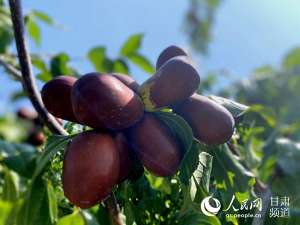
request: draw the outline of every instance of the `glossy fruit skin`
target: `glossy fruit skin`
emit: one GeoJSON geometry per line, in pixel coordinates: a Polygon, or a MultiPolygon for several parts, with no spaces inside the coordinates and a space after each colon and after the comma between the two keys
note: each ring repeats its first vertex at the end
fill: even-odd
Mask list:
{"type": "Polygon", "coordinates": [[[169,107],[184,100],[193,94],[197,90],[200,83],[200,77],[197,71],[187,57],[182,56],[178,56],[169,60],[159,68],[153,76],[143,83],[139,90],[139,93],[145,105],[146,111],[154,111],[161,108],[165,107],[169,107]]]}
{"type": "Polygon", "coordinates": [[[128,178],[131,172],[132,168],[131,151],[130,146],[124,134],[120,132],[119,132],[115,135],[114,139],[118,149],[119,153],[119,157],[120,165],[118,182],[116,183],[120,183],[128,178]]]}
{"type": "Polygon", "coordinates": [[[141,118],[143,114],[143,105],[141,100],[137,94],[116,78],[108,74],[91,73],[81,77],[75,84],[72,90],[72,104],[74,113],[77,119],[82,123],[94,128],[117,130],[123,129],[131,126],[141,118]]]}
{"type": "Polygon", "coordinates": [[[143,165],[152,173],[158,176],[167,177],[175,174],[180,164],[182,156],[179,144],[168,128],[159,120],[153,115],[148,113],[145,113],[141,121],[140,121],[134,126],[126,131],[131,145],[136,152],[143,165]]]}
{"type": "Polygon", "coordinates": [[[233,135],[235,122],[233,117],[229,111],[224,107],[211,100],[207,97],[195,94],[189,98],[181,104],[175,107],[174,111],[185,119],[189,124],[192,128],[195,138],[204,143],[209,144],[221,144],[227,142],[231,137],[233,135]]]}
{"type": "Polygon", "coordinates": [[[43,102],[48,111],[56,117],[66,120],[70,121],[77,122],[77,120],[72,110],[71,97],[71,91],[72,87],[76,81],[77,80],[75,77],[69,76],[58,76],[46,83],[43,87],[41,93],[43,102]]]}
{"type": "Polygon", "coordinates": [[[173,45],[171,45],[162,51],[159,56],[156,63],[156,68],[157,70],[166,62],[170,59],[177,56],[187,56],[187,54],[184,50],[177,46],[173,45]]]}
{"type": "Polygon", "coordinates": [[[129,75],[117,73],[114,73],[111,75],[119,80],[128,87],[132,90],[137,93],[140,85],[131,77],[129,75]]]}
{"type": "Polygon", "coordinates": [[[111,135],[94,131],[88,131],[80,134],[74,138],[67,148],[67,151],[64,157],[63,166],[63,175],[62,177],[64,194],[73,204],[82,208],[88,208],[96,204],[107,197],[111,191],[112,187],[116,184],[119,173],[119,153],[113,137],[111,135]]]}

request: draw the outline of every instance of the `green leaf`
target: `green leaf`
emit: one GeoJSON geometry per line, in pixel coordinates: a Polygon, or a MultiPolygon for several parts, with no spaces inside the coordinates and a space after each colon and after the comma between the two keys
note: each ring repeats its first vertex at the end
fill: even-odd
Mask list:
{"type": "Polygon", "coordinates": [[[240,103],[236,102],[232,100],[228,99],[218,96],[210,95],[212,96],[208,96],[210,99],[223,106],[228,109],[229,112],[235,117],[239,116],[245,113],[249,107],[240,103]]]}
{"type": "Polygon", "coordinates": [[[31,145],[23,144],[15,144],[7,142],[1,141],[0,142],[0,155],[2,155],[3,159],[3,164],[4,164],[10,169],[16,172],[20,175],[26,177],[31,177],[35,166],[35,161],[37,154],[37,150],[33,147],[31,145]]]}
{"type": "Polygon", "coordinates": [[[34,67],[40,70],[41,71],[47,71],[47,66],[45,62],[40,58],[34,57],[32,57],[32,60],[31,60],[34,67]]]}
{"type": "Polygon", "coordinates": [[[185,153],[184,157],[181,163],[180,170],[179,169],[180,172],[179,177],[181,182],[186,185],[189,185],[190,180],[194,172],[197,168],[199,164],[199,157],[198,157],[200,150],[200,146],[198,142],[196,141],[195,140],[192,144],[192,145],[189,150],[185,153]]]}
{"type": "Polygon", "coordinates": [[[299,66],[300,64],[300,48],[295,48],[286,55],[282,63],[282,64],[285,69],[291,69],[295,67],[295,66],[299,66]]]}
{"type": "Polygon", "coordinates": [[[34,17],[28,16],[26,22],[26,27],[29,35],[32,39],[37,45],[40,45],[41,41],[41,34],[40,29],[38,25],[34,19],[32,18],[34,17]]]}
{"type": "Polygon", "coordinates": [[[13,204],[12,202],[4,201],[0,201],[0,224],[3,225],[7,225],[7,221],[9,220],[9,217],[13,208],[13,204]]]}
{"type": "Polygon", "coordinates": [[[41,21],[49,25],[53,25],[54,23],[53,19],[48,15],[45,13],[41,11],[34,10],[31,12],[31,16],[32,15],[37,18],[41,21]]]}
{"type": "Polygon", "coordinates": [[[176,114],[171,112],[165,112],[159,111],[161,112],[155,112],[155,114],[158,118],[160,120],[170,129],[172,133],[180,143],[183,151],[183,154],[188,151],[191,147],[193,142],[193,133],[191,128],[188,124],[183,118],[176,114]]]}
{"type": "Polygon", "coordinates": [[[69,215],[63,217],[58,220],[57,225],[85,225],[85,222],[83,217],[82,214],[77,211],[75,211],[75,212],[69,215]]]}
{"type": "Polygon", "coordinates": [[[121,59],[118,59],[114,61],[113,68],[113,72],[127,74],[129,73],[129,69],[125,61],[121,59]]]}
{"type": "Polygon", "coordinates": [[[166,194],[171,194],[171,186],[170,181],[166,178],[161,177],[157,177],[149,173],[146,173],[147,180],[149,181],[150,185],[153,189],[158,190],[166,194]]]}
{"type": "Polygon", "coordinates": [[[52,79],[52,76],[48,69],[46,64],[41,58],[33,57],[32,59],[32,63],[34,67],[40,71],[40,72],[41,73],[37,74],[37,78],[42,81],[45,82],[46,82],[52,79]]]}
{"type": "Polygon", "coordinates": [[[123,56],[128,56],[137,52],[138,49],[140,48],[143,36],[142,34],[135,34],[131,36],[127,39],[127,40],[123,45],[120,51],[120,55],[123,56]]]}
{"type": "Polygon", "coordinates": [[[273,110],[273,109],[266,107],[262,105],[253,105],[246,111],[250,112],[254,112],[257,113],[266,121],[268,125],[274,128],[275,128],[277,122],[276,120],[276,116],[273,110]]]}
{"type": "Polygon", "coordinates": [[[59,53],[52,57],[51,61],[50,62],[50,69],[51,73],[53,76],[66,75],[74,75],[75,71],[74,73],[73,69],[68,66],[68,64],[70,60],[69,56],[65,53],[59,53]]]}
{"type": "Polygon", "coordinates": [[[56,196],[55,191],[50,181],[48,181],[47,186],[47,194],[49,209],[49,213],[52,224],[53,223],[57,221],[58,213],[58,208],[56,196]]]}
{"type": "Polygon", "coordinates": [[[44,151],[38,160],[39,163],[38,164],[34,172],[33,177],[34,178],[38,177],[48,164],[53,156],[59,151],[65,148],[69,141],[73,136],[69,136],[53,135],[48,140],[45,148],[44,151]]]}
{"type": "Polygon", "coordinates": [[[81,210],[82,216],[83,216],[85,221],[85,225],[100,225],[98,221],[97,220],[97,219],[94,214],[91,213],[87,210],[83,210],[82,212],[81,210]]]}
{"type": "Polygon", "coordinates": [[[42,179],[41,177],[36,177],[38,178],[34,179],[30,185],[29,189],[27,190],[25,199],[23,204],[20,210],[17,220],[17,224],[20,225],[50,225],[52,224],[50,214],[48,199],[47,192],[47,188],[45,183],[42,179]]]}
{"type": "Polygon", "coordinates": [[[209,192],[210,176],[211,174],[213,158],[209,153],[205,152],[201,152],[198,157],[199,157],[199,163],[197,169],[194,171],[193,176],[195,179],[192,180],[195,181],[197,186],[201,186],[208,194],[209,192]]]}
{"type": "Polygon", "coordinates": [[[224,145],[214,146],[207,146],[207,150],[211,153],[214,158],[213,163],[212,176],[216,179],[218,188],[224,189],[231,195],[237,192],[246,192],[251,190],[255,182],[253,173],[245,168],[240,162],[238,158],[232,153],[225,143],[224,145]]]}
{"type": "Polygon", "coordinates": [[[49,81],[53,78],[52,77],[51,73],[47,72],[49,71],[46,71],[42,72],[38,74],[37,73],[37,78],[42,81],[44,82],[48,82],[49,81]]]}
{"type": "Polygon", "coordinates": [[[6,53],[6,52],[10,46],[13,40],[13,31],[10,18],[9,13],[5,14],[2,12],[0,14],[1,27],[0,34],[0,53],[6,53]]]}
{"type": "Polygon", "coordinates": [[[152,75],[155,71],[154,67],[149,60],[145,57],[138,53],[133,53],[127,56],[129,60],[137,66],[139,67],[146,72],[152,75]]]}
{"type": "Polygon", "coordinates": [[[95,68],[98,72],[112,72],[114,66],[112,60],[109,59],[106,55],[106,48],[101,46],[97,47],[92,48],[90,51],[89,51],[87,56],[95,68]]]}
{"type": "Polygon", "coordinates": [[[4,183],[2,193],[2,200],[7,201],[17,201],[19,194],[18,176],[14,173],[6,168],[4,168],[4,183]]]}
{"type": "Polygon", "coordinates": [[[299,165],[300,157],[300,144],[299,142],[295,142],[287,138],[277,138],[276,143],[278,150],[277,162],[280,167],[284,173],[293,176],[297,176],[300,172],[300,163],[299,165]]]}
{"type": "Polygon", "coordinates": [[[131,197],[130,192],[130,188],[128,183],[127,183],[123,186],[125,186],[125,199],[124,212],[126,219],[126,225],[133,225],[135,221],[135,216],[134,207],[132,202],[130,198],[131,197]]]}

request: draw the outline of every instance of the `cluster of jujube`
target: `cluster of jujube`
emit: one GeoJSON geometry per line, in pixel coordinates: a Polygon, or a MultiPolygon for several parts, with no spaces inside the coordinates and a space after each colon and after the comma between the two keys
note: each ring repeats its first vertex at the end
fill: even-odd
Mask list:
{"type": "Polygon", "coordinates": [[[165,108],[170,108],[185,119],[192,128],[196,139],[207,144],[219,144],[228,141],[233,134],[234,120],[230,113],[222,106],[210,100],[206,97],[195,94],[200,84],[199,74],[184,51],[177,46],[170,46],[161,53],[157,61],[156,73],[140,86],[131,77],[121,74],[110,74],[90,73],[82,76],[78,79],[70,76],[59,76],[45,84],[42,90],[42,99],[47,109],[56,117],[89,126],[94,129],[78,134],[67,147],[63,163],[63,187],[66,197],[74,204],[83,208],[91,207],[109,195],[113,187],[126,179],[140,176],[143,172],[143,166],[139,167],[141,172],[136,171],[134,164],[142,165],[149,171],[157,176],[170,176],[175,174],[179,167],[184,151],[172,132],[153,112],[165,108]]]}

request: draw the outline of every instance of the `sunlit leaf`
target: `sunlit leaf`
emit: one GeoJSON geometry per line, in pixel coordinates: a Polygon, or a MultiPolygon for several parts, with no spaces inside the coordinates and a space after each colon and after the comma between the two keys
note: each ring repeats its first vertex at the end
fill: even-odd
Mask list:
{"type": "Polygon", "coordinates": [[[98,72],[112,72],[114,64],[113,65],[113,61],[108,58],[106,54],[106,48],[101,46],[97,47],[95,47],[90,50],[87,55],[88,58],[91,62],[95,68],[98,72]]]}
{"type": "Polygon", "coordinates": [[[136,51],[140,48],[143,35],[141,34],[137,34],[130,36],[126,41],[122,47],[120,51],[120,55],[123,56],[128,56],[132,54],[138,52],[136,51]]]}
{"type": "Polygon", "coordinates": [[[37,45],[40,45],[41,41],[41,33],[40,29],[38,25],[34,19],[35,18],[28,16],[30,17],[27,17],[26,23],[26,27],[29,35],[32,39],[37,45]]]}
{"type": "Polygon", "coordinates": [[[125,61],[121,59],[118,59],[114,61],[113,68],[113,72],[127,74],[129,73],[129,70],[128,66],[125,61]]]}
{"type": "Polygon", "coordinates": [[[41,156],[38,161],[39,162],[34,172],[33,177],[34,178],[38,177],[52,158],[57,152],[65,148],[72,136],[64,136],[54,135],[48,139],[47,143],[42,155],[41,156]]]}
{"type": "Polygon", "coordinates": [[[230,99],[225,98],[218,96],[210,95],[209,98],[221,105],[228,109],[232,114],[235,117],[239,116],[246,112],[246,111],[249,107],[240,103],[234,101],[230,99]]]}
{"type": "Polygon", "coordinates": [[[136,53],[133,53],[128,56],[128,59],[137,66],[139,67],[146,72],[152,75],[155,71],[154,67],[148,59],[140,54],[136,53]]]}
{"type": "Polygon", "coordinates": [[[300,64],[300,48],[295,48],[286,55],[282,63],[284,68],[289,69],[291,69],[295,67],[295,66],[299,66],[300,64]]]}
{"type": "Polygon", "coordinates": [[[37,18],[43,22],[49,25],[53,25],[54,23],[53,19],[48,15],[45,13],[41,11],[35,10],[34,9],[31,13],[31,15],[35,16],[37,18]]]}
{"type": "Polygon", "coordinates": [[[58,220],[57,225],[85,225],[85,222],[83,217],[82,214],[77,211],[75,211],[75,212],[69,215],[63,217],[58,220]]]}

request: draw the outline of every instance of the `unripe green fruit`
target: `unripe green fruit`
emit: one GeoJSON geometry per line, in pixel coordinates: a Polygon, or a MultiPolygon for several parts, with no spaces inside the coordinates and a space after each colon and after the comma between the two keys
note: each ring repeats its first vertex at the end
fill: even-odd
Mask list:
{"type": "Polygon", "coordinates": [[[138,92],[139,86],[139,84],[131,77],[127,75],[118,73],[114,73],[111,75],[119,80],[128,87],[135,92],[138,92]]]}
{"type": "Polygon", "coordinates": [[[182,156],[179,144],[168,128],[152,114],[145,113],[142,119],[134,126],[127,130],[127,135],[129,139],[130,143],[137,154],[142,163],[149,171],[158,176],[163,176],[161,177],[170,176],[175,174],[180,164],[182,156]]]}
{"type": "Polygon", "coordinates": [[[174,108],[174,111],[181,116],[188,122],[192,129],[195,137],[200,141],[207,144],[221,144],[226,142],[230,139],[233,134],[234,130],[234,119],[230,112],[224,107],[204,96],[194,94],[189,98],[185,101],[174,108]]]}
{"type": "Polygon", "coordinates": [[[75,77],[69,76],[58,76],[46,83],[43,87],[41,93],[43,102],[46,108],[50,113],[59,118],[70,121],[77,122],[77,120],[72,110],[71,97],[71,90],[74,84],[77,79],[75,77]]]}
{"type": "Polygon", "coordinates": [[[112,136],[108,134],[94,131],[88,131],[80,134],[74,138],[67,148],[67,151],[64,157],[63,166],[63,175],[62,177],[64,194],[73,204],[82,208],[88,208],[96,204],[107,197],[110,193],[113,186],[117,182],[119,174],[119,153],[118,148],[112,136]]]}
{"type": "Polygon", "coordinates": [[[169,60],[159,68],[154,75],[147,80],[143,83],[139,90],[140,95],[144,103],[146,111],[154,111],[164,107],[169,107],[184,100],[193,94],[197,90],[200,83],[200,78],[198,73],[194,67],[189,61],[187,57],[182,56],[178,56],[169,60]]]}
{"type": "Polygon", "coordinates": [[[187,56],[187,54],[184,50],[177,46],[173,45],[172,45],[168,47],[161,52],[156,63],[156,68],[157,70],[166,62],[170,59],[177,56],[187,56]]]}
{"type": "Polygon", "coordinates": [[[81,77],[74,85],[71,96],[73,109],[75,115],[79,122],[80,122],[94,128],[118,130],[126,128],[131,126],[141,118],[143,114],[143,106],[142,102],[137,94],[116,78],[108,74],[91,73],[81,77]]]}

